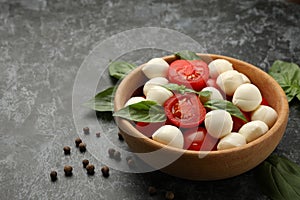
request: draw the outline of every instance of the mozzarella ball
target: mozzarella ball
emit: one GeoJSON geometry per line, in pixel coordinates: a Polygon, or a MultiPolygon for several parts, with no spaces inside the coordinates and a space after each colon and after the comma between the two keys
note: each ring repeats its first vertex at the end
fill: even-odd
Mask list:
{"type": "Polygon", "coordinates": [[[144,101],[147,100],[143,97],[132,97],[125,103],[124,107],[137,103],[142,102],[140,101],[144,101]]]}
{"type": "Polygon", "coordinates": [[[173,93],[169,90],[161,86],[156,86],[158,85],[151,87],[149,91],[147,93],[146,99],[149,100],[155,101],[156,102],[162,106],[163,106],[164,102],[172,96],[173,96],[173,93]]]}
{"type": "Polygon", "coordinates": [[[143,91],[144,95],[147,96],[147,94],[150,88],[156,85],[164,85],[169,83],[168,79],[167,79],[164,77],[156,77],[154,78],[153,78],[149,80],[144,84],[143,91]]]}
{"type": "Polygon", "coordinates": [[[212,110],[206,114],[204,123],[208,133],[213,137],[216,138],[220,138],[230,133],[233,127],[233,121],[230,114],[227,111],[223,110],[212,110]]]}
{"type": "Polygon", "coordinates": [[[169,65],[164,59],[160,58],[154,58],[149,61],[143,66],[142,70],[146,77],[150,79],[152,78],[159,77],[167,77],[167,73],[168,71],[169,65]]]}
{"type": "Polygon", "coordinates": [[[256,110],[252,112],[251,117],[251,121],[258,120],[265,122],[268,126],[270,128],[272,127],[276,120],[278,116],[276,111],[272,108],[270,106],[260,105],[256,110]]]}
{"type": "Polygon", "coordinates": [[[201,102],[204,103],[209,100],[216,99],[224,100],[224,99],[221,93],[220,92],[220,91],[213,87],[206,87],[201,90],[202,91],[210,91],[211,93],[209,97],[201,97],[201,102]]]}
{"type": "Polygon", "coordinates": [[[208,67],[209,69],[210,77],[212,78],[216,78],[222,73],[229,70],[233,70],[232,64],[228,61],[224,59],[217,59],[209,63],[208,67]]]}
{"type": "Polygon", "coordinates": [[[244,83],[243,77],[242,77],[241,73],[235,70],[230,70],[225,72],[224,72],[218,76],[217,80],[216,81],[217,84],[227,95],[232,96],[237,88],[242,84],[244,83]]]}
{"type": "Polygon", "coordinates": [[[246,144],[246,140],[244,136],[240,134],[235,132],[231,132],[231,133],[222,138],[219,142],[217,146],[218,151],[219,150],[228,149],[244,145],[246,144]]]}
{"type": "Polygon", "coordinates": [[[247,143],[248,143],[254,140],[263,135],[269,130],[267,124],[262,121],[258,120],[257,120],[246,123],[242,126],[238,132],[243,135],[246,139],[247,143]]]}
{"type": "Polygon", "coordinates": [[[247,83],[239,86],[234,93],[232,100],[232,103],[237,106],[242,110],[248,112],[255,110],[260,104],[262,100],[262,96],[259,90],[256,86],[252,84],[247,83]]]}
{"type": "Polygon", "coordinates": [[[243,83],[251,83],[250,79],[244,74],[242,73],[240,73],[241,77],[242,75],[243,83]]]}
{"type": "Polygon", "coordinates": [[[163,144],[164,144],[182,149],[184,145],[184,138],[182,133],[180,129],[179,130],[176,126],[168,125],[164,125],[154,132],[152,136],[152,139],[163,144]]]}

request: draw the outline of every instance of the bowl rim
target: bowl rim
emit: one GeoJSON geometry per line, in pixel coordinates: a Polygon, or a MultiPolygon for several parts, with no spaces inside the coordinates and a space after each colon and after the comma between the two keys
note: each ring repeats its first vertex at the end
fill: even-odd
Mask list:
{"type": "MultiPolygon", "coordinates": [[[[285,93],[278,83],[267,73],[259,68],[251,64],[241,60],[234,58],[226,56],[215,54],[208,54],[196,53],[201,57],[205,57],[212,58],[212,60],[217,59],[225,59],[229,61],[233,61],[241,64],[256,70],[265,75],[276,89],[280,96],[285,98],[280,98],[281,106],[279,110],[277,111],[278,115],[277,119],[273,126],[263,135],[253,141],[241,146],[228,149],[211,151],[198,151],[182,149],[163,144],[145,136],[145,135],[136,129],[128,120],[118,117],[119,123],[123,123],[132,133],[130,135],[134,136],[132,137],[139,136],[136,138],[142,139],[150,145],[155,147],[157,149],[163,148],[174,152],[180,154],[185,154],[193,156],[199,156],[202,154],[206,156],[214,156],[222,154],[222,156],[225,155],[248,149],[255,146],[259,144],[269,137],[277,132],[277,130],[281,128],[282,124],[284,124],[288,118],[289,110],[288,102],[285,93]]],[[[114,106],[114,110],[119,110],[125,105],[120,105],[120,102],[116,100],[119,95],[121,86],[129,79],[136,74],[136,72],[140,71],[144,65],[144,63],[135,69],[124,78],[121,82],[115,93],[114,106]]],[[[161,57],[168,62],[178,59],[175,54],[173,55],[169,55],[161,57]]]]}

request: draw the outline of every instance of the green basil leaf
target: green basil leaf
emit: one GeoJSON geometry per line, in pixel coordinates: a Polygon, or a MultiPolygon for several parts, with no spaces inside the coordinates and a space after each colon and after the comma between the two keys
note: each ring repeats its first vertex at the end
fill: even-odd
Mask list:
{"type": "Polygon", "coordinates": [[[114,110],[114,106],[113,102],[116,89],[117,86],[113,86],[115,87],[110,87],[104,90],[99,93],[93,98],[84,103],[83,105],[88,107],[94,110],[103,112],[108,111],[112,111],[114,110]]]}
{"type": "Polygon", "coordinates": [[[205,103],[204,102],[204,107],[209,108],[213,110],[215,110],[220,109],[225,110],[231,114],[231,115],[241,119],[246,122],[247,122],[247,120],[244,115],[237,106],[235,106],[232,102],[225,100],[213,99],[211,100],[210,100],[205,103]]]}
{"type": "Polygon", "coordinates": [[[284,157],[279,156],[274,154],[272,154],[262,163],[255,169],[255,176],[261,187],[263,193],[272,199],[276,200],[283,199],[289,200],[300,199],[300,167],[296,164],[284,157]]]}
{"type": "Polygon", "coordinates": [[[142,122],[162,122],[166,121],[166,116],[164,110],[164,108],[153,101],[142,101],[125,107],[117,111],[112,115],[115,116],[123,118],[130,120],[142,122]]]}
{"type": "Polygon", "coordinates": [[[284,62],[285,61],[276,60],[273,64],[269,70],[269,74],[274,78],[283,89],[285,92],[287,96],[287,98],[289,102],[295,97],[297,97],[300,101],[300,69],[298,65],[294,63],[284,62]]]}
{"type": "Polygon", "coordinates": [[[169,84],[161,85],[164,87],[169,90],[178,92],[182,94],[189,92],[190,93],[194,93],[199,95],[200,96],[204,97],[208,97],[212,94],[211,93],[210,91],[202,91],[198,92],[183,85],[180,85],[172,83],[167,83],[169,84]]]}
{"type": "Polygon", "coordinates": [[[191,51],[185,50],[178,52],[174,53],[176,54],[174,55],[180,59],[185,60],[201,60],[201,58],[195,53],[191,51]]]}
{"type": "Polygon", "coordinates": [[[111,76],[117,79],[121,79],[123,78],[130,72],[137,67],[136,66],[136,65],[131,64],[127,62],[121,61],[118,61],[110,63],[109,68],[109,72],[110,76],[111,76]]]}

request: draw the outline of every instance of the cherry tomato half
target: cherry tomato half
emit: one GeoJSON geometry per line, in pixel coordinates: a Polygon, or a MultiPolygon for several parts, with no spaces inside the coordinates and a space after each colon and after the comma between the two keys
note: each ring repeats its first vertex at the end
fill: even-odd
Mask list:
{"type": "Polygon", "coordinates": [[[207,135],[207,131],[204,127],[201,127],[197,128],[188,129],[183,133],[184,137],[184,149],[198,151],[204,151],[217,150],[217,147],[218,139],[214,138],[208,134],[207,135]]]}
{"type": "MultiPolygon", "coordinates": [[[[247,123],[247,122],[246,122],[243,120],[234,116],[232,116],[233,123],[233,127],[232,131],[234,132],[238,132],[238,131],[243,125],[247,123]]],[[[248,123],[250,120],[251,122],[251,114],[252,113],[248,112],[241,111],[246,119],[247,119],[248,123]]]]}
{"type": "Polygon", "coordinates": [[[168,78],[171,83],[175,83],[181,85],[185,85],[186,87],[191,88],[197,91],[199,91],[206,86],[206,81],[208,80],[209,76],[209,70],[207,65],[204,61],[198,60],[175,60],[175,61],[171,63],[169,68],[168,69],[168,78]]]}
{"type": "Polygon", "coordinates": [[[170,122],[174,125],[181,128],[188,128],[195,127],[202,123],[205,119],[206,111],[204,107],[201,103],[197,95],[192,93],[187,93],[183,95],[181,94],[175,94],[167,100],[164,104],[164,109],[167,117],[170,122]]]}

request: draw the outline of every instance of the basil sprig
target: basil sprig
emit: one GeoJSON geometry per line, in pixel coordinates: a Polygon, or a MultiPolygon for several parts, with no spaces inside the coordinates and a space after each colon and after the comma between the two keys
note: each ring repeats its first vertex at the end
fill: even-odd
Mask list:
{"type": "Polygon", "coordinates": [[[255,176],[261,187],[263,193],[269,197],[274,200],[280,200],[284,199],[287,200],[291,200],[300,199],[300,167],[296,164],[284,157],[273,154],[262,163],[255,169],[255,176]]]}
{"type": "Polygon", "coordinates": [[[148,101],[142,101],[125,107],[117,111],[112,115],[114,116],[121,117],[130,120],[142,122],[162,122],[166,121],[166,114],[165,116],[164,108],[156,103],[156,102],[146,100],[148,101]]]}
{"type": "Polygon", "coordinates": [[[211,99],[213,100],[210,100],[205,103],[204,102],[204,107],[209,108],[213,110],[215,110],[220,109],[225,110],[233,116],[234,116],[241,119],[246,122],[248,122],[244,115],[237,106],[235,106],[232,102],[225,100],[215,99],[211,99]]]}
{"type": "Polygon", "coordinates": [[[113,86],[115,87],[110,87],[100,92],[94,97],[83,104],[84,105],[94,110],[102,112],[111,111],[115,110],[114,109],[114,105],[113,102],[116,89],[117,86],[113,86]]]}
{"type": "Polygon", "coordinates": [[[162,87],[164,87],[169,90],[179,92],[181,94],[188,93],[186,92],[198,94],[199,96],[204,97],[208,97],[212,94],[211,93],[210,91],[201,91],[199,92],[192,89],[185,87],[187,86],[175,84],[174,83],[170,83],[168,84],[162,85],[162,87]]]}
{"type": "Polygon", "coordinates": [[[109,72],[110,76],[111,76],[117,79],[122,79],[130,72],[137,67],[136,66],[136,65],[128,63],[129,62],[119,61],[115,61],[117,62],[112,62],[109,66],[109,72]]]}
{"type": "Polygon", "coordinates": [[[175,56],[179,58],[179,59],[186,60],[201,60],[201,58],[194,52],[186,50],[182,50],[184,51],[177,52],[176,51],[175,56]]]}
{"type": "Polygon", "coordinates": [[[279,84],[285,92],[288,100],[290,102],[295,96],[299,101],[300,99],[300,69],[298,65],[294,63],[284,62],[285,61],[276,60],[273,64],[271,68],[269,69],[269,73],[279,84]]]}

